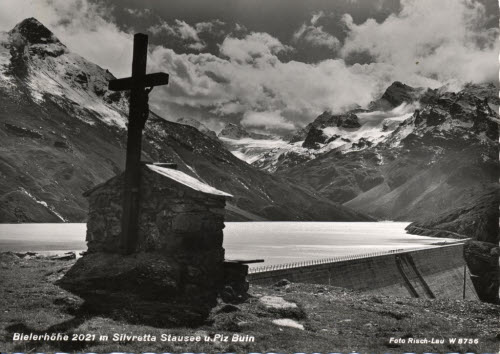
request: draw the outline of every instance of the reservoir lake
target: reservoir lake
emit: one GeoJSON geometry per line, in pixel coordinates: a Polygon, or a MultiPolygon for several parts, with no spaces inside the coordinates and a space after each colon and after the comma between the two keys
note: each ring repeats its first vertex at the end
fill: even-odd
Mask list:
{"type": "MultiPolygon", "coordinates": [[[[327,258],[413,248],[427,248],[438,243],[450,243],[457,240],[410,235],[404,230],[409,222],[226,222],[224,233],[224,245],[227,259],[264,259],[265,263],[256,264],[251,266],[288,263],[327,258]]],[[[70,251],[80,252],[86,250],[85,236],[86,232],[86,223],[59,223],[57,224],[0,224],[0,251],[24,252],[29,251],[47,255],[60,254],[70,251]]]]}

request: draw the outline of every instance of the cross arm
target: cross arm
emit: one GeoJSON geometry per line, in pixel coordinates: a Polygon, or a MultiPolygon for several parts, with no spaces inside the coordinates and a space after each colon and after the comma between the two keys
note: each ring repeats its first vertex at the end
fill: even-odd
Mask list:
{"type": "Polygon", "coordinates": [[[109,83],[108,89],[112,91],[119,91],[128,90],[136,88],[141,88],[157,86],[164,85],[168,84],[169,79],[169,75],[165,73],[154,73],[152,74],[148,74],[140,79],[136,79],[132,77],[124,78],[120,79],[110,80],[109,83]]]}

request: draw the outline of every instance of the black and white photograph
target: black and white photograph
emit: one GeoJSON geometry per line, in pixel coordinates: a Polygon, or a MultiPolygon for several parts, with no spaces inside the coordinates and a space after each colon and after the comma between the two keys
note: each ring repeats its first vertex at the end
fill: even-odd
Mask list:
{"type": "Polygon", "coordinates": [[[499,2],[489,0],[0,0],[0,352],[10,353],[497,353],[500,349],[499,184],[499,2]]]}

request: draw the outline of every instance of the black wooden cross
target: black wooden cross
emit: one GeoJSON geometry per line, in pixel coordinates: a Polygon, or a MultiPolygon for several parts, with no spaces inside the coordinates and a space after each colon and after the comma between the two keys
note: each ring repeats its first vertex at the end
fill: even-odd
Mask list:
{"type": "Polygon", "coordinates": [[[164,85],[168,84],[168,74],[162,73],[146,74],[148,36],[144,34],[139,33],[134,36],[133,58],[132,67],[132,76],[128,78],[117,79],[109,81],[109,90],[117,91],[130,90],[129,115],[127,145],[125,177],[122,222],[121,246],[124,253],[128,254],[134,251],[137,239],[139,216],[139,202],[140,176],[141,162],[140,164],[142,133],[149,114],[148,98],[148,94],[154,86],[164,85]]]}

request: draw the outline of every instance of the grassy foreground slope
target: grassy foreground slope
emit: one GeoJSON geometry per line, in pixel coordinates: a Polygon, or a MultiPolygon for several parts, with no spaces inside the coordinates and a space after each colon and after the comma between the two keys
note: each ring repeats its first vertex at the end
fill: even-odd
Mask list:
{"type": "Polygon", "coordinates": [[[0,292],[1,303],[0,334],[0,345],[6,352],[76,352],[235,352],[239,353],[260,352],[378,352],[383,353],[420,352],[458,352],[489,353],[498,351],[500,306],[471,301],[414,299],[369,295],[323,285],[290,284],[279,287],[266,287],[252,286],[250,290],[252,297],[244,303],[234,306],[221,303],[214,310],[208,322],[199,328],[157,328],[131,323],[126,309],[110,318],[86,312],[81,299],[52,284],[71,267],[74,261],[53,261],[45,259],[21,259],[11,253],[2,253],[0,257],[3,283],[0,292]],[[74,333],[109,335],[109,342],[90,341],[58,342],[11,341],[15,332],[30,333],[74,333]],[[161,334],[213,336],[217,334],[228,335],[228,342],[175,343],[159,341],[161,334]],[[266,296],[277,297],[296,304],[298,308],[278,310],[266,308],[261,300],[266,296]],[[114,333],[157,336],[157,342],[110,341],[114,333]],[[390,344],[390,337],[408,339],[444,340],[444,344],[390,344]],[[449,338],[462,338],[477,339],[478,344],[449,344],[449,338]],[[230,342],[233,334],[254,336],[255,342],[230,342]],[[303,328],[303,329],[274,324],[276,320],[303,328]]]}

